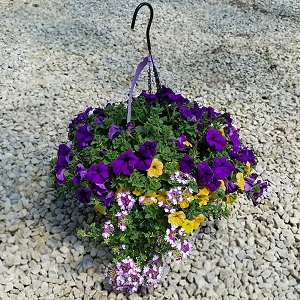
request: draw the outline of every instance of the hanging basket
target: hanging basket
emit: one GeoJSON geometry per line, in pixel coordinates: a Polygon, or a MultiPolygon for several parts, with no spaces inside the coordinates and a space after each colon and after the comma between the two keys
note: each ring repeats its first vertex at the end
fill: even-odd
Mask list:
{"type": "Polygon", "coordinates": [[[253,153],[243,144],[229,114],[220,114],[210,107],[201,107],[160,84],[151,51],[149,33],[154,11],[149,3],[142,3],[135,9],[132,25],[133,29],[138,10],[145,5],[149,7],[151,15],[146,32],[149,54],[138,67],[131,90],[127,107],[123,104],[101,108],[87,108],[85,112],[79,113],[69,126],[68,143],[59,145],[57,156],[50,163],[51,175],[54,181],[54,186],[63,192],[74,191],[80,201],[96,207],[98,211],[108,217],[102,228],[97,228],[94,223],[78,233],[83,237],[92,237],[99,243],[112,246],[115,257],[105,272],[112,287],[118,290],[127,289],[134,293],[140,286],[149,287],[159,282],[166,264],[162,258],[169,254],[179,261],[191,254],[193,248],[192,235],[204,219],[211,216],[215,218],[228,217],[239,196],[243,194],[256,205],[267,184],[257,180],[257,175],[253,171],[257,163],[253,153]],[[133,88],[140,72],[148,63],[150,75],[153,70],[157,89],[156,93],[151,93],[151,77],[149,77],[149,93],[144,92],[132,100],[133,88]]]}

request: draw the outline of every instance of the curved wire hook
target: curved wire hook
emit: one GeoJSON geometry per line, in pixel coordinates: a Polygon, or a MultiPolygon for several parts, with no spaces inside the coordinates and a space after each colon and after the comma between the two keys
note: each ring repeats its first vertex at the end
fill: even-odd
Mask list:
{"type": "Polygon", "coordinates": [[[146,36],[147,40],[148,49],[150,57],[151,57],[151,47],[149,34],[151,25],[152,24],[153,16],[153,10],[152,6],[148,3],[146,2],[142,2],[144,3],[139,4],[135,10],[132,21],[131,25],[131,29],[134,29],[134,27],[137,15],[138,12],[141,7],[146,5],[147,6],[149,7],[150,11],[150,16],[146,32],[146,36]]]}

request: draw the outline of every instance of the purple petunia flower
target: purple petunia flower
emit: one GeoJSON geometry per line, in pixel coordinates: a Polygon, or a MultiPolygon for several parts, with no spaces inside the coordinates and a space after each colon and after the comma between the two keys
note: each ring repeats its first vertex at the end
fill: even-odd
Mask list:
{"type": "Polygon", "coordinates": [[[89,128],[89,124],[85,124],[85,125],[80,127],[77,132],[76,138],[79,139],[79,144],[78,144],[80,149],[82,149],[87,146],[90,141],[93,140],[94,136],[94,134],[89,128]]]}
{"type": "Polygon", "coordinates": [[[86,111],[86,112],[83,113],[79,113],[76,118],[73,119],[71,124],[69,126],[70,130],[71,129],[75,128],[76,125],[84,123],[82,122],[82,118],[87,119],[88,117],[87,112],[88,108],[86,111]]]}
{"type": "Polygon", "coordinates": [[[103,203],[107,206],[111,206],[110,205],[114,200],[115,199],[113,191],[107,191],[107,192],[103,198],[101,199],[103,203]]]}
{"type": "Polygon", "coordinates": [[[207,162],[203,162],[205,163],[198,163],[198,180],[201,184],[206,185],[208,185],[213,179],[213,171],[209,166],[207,162]]]}
{"type": "Polygon", "coordinates": [[[216,190],[221,184],[222,183],[218,180],[216,175],[214,175],[212,181],[209,183],[207,185],[210,191],[212,192],[216,191],[216,190]]]}
{"type": "Polygon", "coordinates": [[[139,160],[137,164],[136,163],[135,168],[140,170],[145,171],[149,169],[151,165],[153,159],[151,155],[150,157],[148,156],[144,156],[139,152],[138,151],[137,155],[136,155],[139,160]]]}
{"type": "Polygon", "coordinates": [[[180,108],[182,112],[182,116],[185,118],[190,118],[192,122],[195,122],[196,116],[192,114],[191,110],[186,107],[185,107],[181,105],[179,105],[180,108]]]}
{"type": "Polygon", "coordinates": [[[84,186],[81,186],[76,192],[77,197],[81,202],[86,203],[90,202],[91,200],[92,191],[84,186]]]}
{"type": "Polygon", "coordinates": [[[104,196],[105,196],[105,195],[107,192],[107,190],[104,184],[100,184],[96,185],[97,184],[92,184],[92,191],[100,198],[104,196]]]}
{"type": "Polygon", "coordinates": [[[96,114],[100,116],[105,117],[109,115],[107,113],[104,109],[100,108],[95,108],[93,112],[93,114],[96,114]]]}
{"type": "Polygon", "coordinates": [[[72,154],[72,150],[65,144],[61,144],[59,147],[57,155],[58,155],[58,157],[57,164],[62,165],[66,167],[70,161],[70,155],[72,154]]]}
{"type": "Polygon", "coordinates": [[[234,150],[233,152],[232,150],[227,153],[229,154],[231,158],[238,158],[239,156],[239,154],[234,152],[234,150]]]}
{"type": "Polygon", "coordinates": [[[95,122],[98,124],[103,124],[103,117],[101,116],[97,118],[96,117],[95,122]]]}
{"type": "Polygon", "coordinates": [[[86,175],[88,181],[97,185],[103,184],[109,176],[109,170],[108,166],[103,163],[105,162],[101,162],[101,163],[97,165],[95,164],[92,165],[89,169],[86,175]]]}
{"type": "Polygon", "coordinates": [[[185,173],[190,173],[193,168],[194,170],[195,166],[194,159],[188,156],[189,155],[184,155],[181,159],[179,163],[180,167],[180,171],[184,172],[185,173]]]}
{"type": "Polygon", "coordinates": [[[263,193],[264,192],[262,191],[267,189],[267,182],[261,182],[261,180],[258,180],[257,183],[258,187],[259,185],[260,191],[258,192],[253,193],[253,196],[256,201],[259,197],[261,197],[263,193]]]}
{"type": "Polygon", "coordinates": [[[189,103],[190,101],[182,96],[181,94],[174,95],[173,93],[167,93],[166,95],[170,100],[170,101],[172,104],[183,105],[183,103],[189,103]]]}
{"type": "Polygon", "coordinates": [[[121,154],[118,158],[110,163],[110,164],[113,168],[114,173],[118,175],[122,172],[123,174],[128,175],[132,174],[133,172],[134,166],[138,163],[139,159],[135,156],[130,148],[126,151],[127,152],[121,154]]]}
{"type": "Polygon", "coordinates": [[[206,112],[207,114],[206,113],[206,118],[209,120],[211,120],[217,116],[221,114],[216,112],[215,112],[213,108],[211,107],[202,107],[201,110],[202,112],[206,112]]]}
{"type": "Polygon", "coordinates": [[[244,176],[245,185],[244,188],[244,192],[246,193],[252,190],[254,184],[256,179],[259,176],[256,174],[252,174],[249,176],[244,176]]]}
{"type": "Polygon", "coordinates": [[[129,123],[127,127],[127,130],[129,130],[129,133],[132,135],[135,131],[135,126],[131,123],[129,123]]]}
{"type": "Polygon", "coordinates": [[[187,140],[186,136],[183,133],[181,136],[175,139],[173,138],[167,140],[167,141],[174,142],[175,142],[178,147],[182,147],[182,148],[186,147],[186,145],[182,143],[184,142],[188,141],[187,140]]]}
{"type": "Polygon", "coordinates": [[[113,139],[118,137],[119,135],[120,133],[121,135],[121,130],[119,126],[115,125],[111,125],[109,129],[109,134],[110,134],[109,138],[112,142],[113,139]]]}
{"type": "Polygon", "coordinates": [[[238,156],[238,160],[239,160],[244,163],[246,164],[248,161],[251,165],[255,165],[257,164],[255,158],[254,153],[250,150],[246,148],[248,147],[244,147],[239,157],[238,156]]]}
{"type": "Polygon", "coordinates": [[[86,109],[85,113],[88,114],[89,112],[90,111],[94,109],[91,107],[90,107],[86,109]]]}
{"type": "Polygon", "coordinates": [[[221,131],[210,128],[209,128],[207,132],[206,139],[208,143],[210,146],[214,146],[216,151],[220,151],[225,146],[226,142],[225,138],[222,135],[221,131]]]}
{"type": "Polygon", "coordinates": [[[223,179],[226,189],[225,193],[227,194],[235,192],[238,188],[238,185],[235,184],[229,181],[229,180],[225,178],[223,179]]]}
{"type": "Polygon", "coordinates": [[[85,167],[84,167],[82,163],[81,163],[77,165],[78,169],[76,171],[77,174],[73,177],[73,180],[74,184],[79,185],[83,179],[86,175],[87,171],[85,167]]]}
{"type": "Polygon", "coordinates": [[[56,163],[53,167],[53,168],[55,171],[56,180],[57,184],[61,186],[61,184],[62,186],[65,178],[64,173],[66,170],[66,169],[63,165],[57,164],[56,163]]]}
{"type": "Polygon", "coordinates": [[[139,150],[139,152],[142,156],[147,157],[151,157],[155,155],[156,155],[156,151],[157,141],[149,142],[151,141],[146,141],[144,144],[140,145],[139,150]]]}
{"type": "Polygon", "coordinates": [[[195,101],[194,106],[194,107],[192,111],[190,112],[198,119],[202,119],[202,112],[197,103],[195,101]]]}
{"type": "Polygon", "coordinates": [[[238,152],[242,149],[239,148],[240,143],[239,136],[236,132],[234,133],[230,136],[230,142],[231,142],[233,146],[233,150],[234,152],[238,152]]]}
{"type": "Polygon", "coordinates": [[[225,156],[220,158],[214,157],[214,162],[212,165],[212,169],[214,172],[218,177],[218,179],[222,179],[226,177],[231,175],[232,171],[236,170],[235,169],[234,165],[227,161],[227,160],[225,156]]]}

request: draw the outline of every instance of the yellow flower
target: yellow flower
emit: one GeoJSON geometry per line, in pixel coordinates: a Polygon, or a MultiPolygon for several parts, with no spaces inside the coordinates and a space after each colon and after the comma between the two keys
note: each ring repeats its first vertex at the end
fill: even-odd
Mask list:
{"type": "Polygon", "coordinates": [[[222,128],[220,128],[219,131],[221,131],[223,137],[225,137],[224,129],[222,128]]]}
{"type": "Polygon", "coordinates": [[[197,199],[201,199],[201,201],[199,203],[200,208],[202,205],[206,205],[209,200],[209,194],[211,193],[208,187],[205,186],[204,188],[200,190],[199,188],[199,193],[194,197],[197,199]]]}
{"type": "Polygon", "coordinates": [[[185,190],[184,194],[186,194],[181,202],[179,202],[179,204],[181,208],[185,208],[189,207],[189,203],[193,201],[194,200],[194,196],[190,193],[185,190]]]}
{"type": "Polygon", "coordinates": [[[169,214],[168,217],[168,222],[173,225],[174,224],[178,226],[182,226],[183,223],[186,218],[186,216],[183,211],[178,211],[180,212],[176,212],[172,214],[169,214]]]}
{"type": "Polygon", "coordinates": [[[243,176],[243,173],[238,173],[236,176],[236,178],[238,185],[241,189],[243,191],[244,191],[244,187],[245,183],[243,176]]]}
{"type": "Polygon", "coordinates": [[[189,207],[189,203],[191,203],[186,199],[188,198],[184,198],[180,203],[179,201],[179,204],[181,208],[185,208],[189,207]]]}
{"type": "Polygon", "coordinates": [[[147,170],[147,174],[150,178],[151,177],[155,176],[157,178],[161,175],[163,174],[163,163],[156,158],[154,158],[149,169],[147,170]]]}
{"type": "Polygon", "coordinates": [[[149,204],[157,203],[157,194],[154,192],[152,192],[149,196],[146,192],[145,195],[145,202],[143,203],[151,203],[149,204]]]}
{"type": "Polygon", "coordinates": [[[183,222],[182,226],[185,230],[186,234],[187,233],[191,232],[194,228],[194,222],[187,219],[183,222]]]}
{"type": "Polygon", "coordinates": [[[135,188],[133,192],[131,192],[137,196],[139,196],[143,194],[144,192],[144,190],[140,188],[135,188]]]}
{"type": "Polygon", "coordinates": [[[166,192],[163,192],[161,188],[158,192],[158,193],[157,197],[156,197],[158,201],[161,201],[166,202],[166,192]]]}
{"type": "Polygon", "coordinates": [[[95,207],[101,214],[105,215],[108,213],[104,212],[103,208],[99,205],[95,205],[95,207]]]}
{"type": "Polygon", "coordinates": [[[246,170],[246,174],[247,176],[250,175],[250,164],[248,161],[246,164],[246,168],[245,166],[246,170]]]}
{"type": "Polygon", "coordinates": [[[184,143],[187,147],[188,146],[192,147],[192,144],[187,141],[183,142],[183,145],[184,143]]]}
{"type": "Polygon", "coordinates": [[[199,214],[196,218],[193,219],[194,225],[194,229],[198,229],[199,225],[204,221],[205,217],[203,214],[199,214]]]}
{"type": "Polygon", "coordinates": [[[221,183],[220,188],[222,188],[225,192],[226,190],[226,188],[223,180],[219,180],[221,183]]]}
{"type": "Polygon", "coordinates": [[[229,205],[234,205],[232,204],[237,203],[236,197],[234,195],[228,194],[226,197],[226,203],[231,204],[229,205]]]}

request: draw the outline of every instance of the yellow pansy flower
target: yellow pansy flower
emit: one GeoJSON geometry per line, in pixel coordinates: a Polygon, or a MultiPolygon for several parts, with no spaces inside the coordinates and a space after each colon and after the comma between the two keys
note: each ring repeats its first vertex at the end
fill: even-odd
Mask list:
{"type": "Polygon", "coordinates": [[[245,183],[243,176],[243,173],[238,173],[236,176],[236,178],[238,185],[241,189],[243,191],[244,191],[244,187],[245,183]]]}
{"type": "Polygon", "coordinates": [[[221,183],[220,188],[221,188],[225,191],[226,191],[226,187],[223,180],[219,180],[221,183]]]}
{"type": "Polygon", "coordinates": [[[150,168],[147,170],[147,174],[149,177],[153,177],[153,176],[157,178],[161,175],[163,174],[163,163],[156,158],[155,157],[152,161],[150,168]]]}
{"type": "Polygon", "coordinates": [[[144,190],[140,188],[135,188],[133,192],[131,192],[137,196],[139,196],[143,194],[144,192],[144,190]]]}
{"type": "Polygon", "coordinates": [[[184,228],[186,233],[190,233],[194,228],[194,222],[187,219],[183,222],[182,227],[184,228]]]}
{"type": "Polygon", "coordinates": [[[178,226],[182,226],[182,225],[186,218],[186,216],[183,211],[178,211],[180,212],[176,212],[172,214],[169,214],[168,217],[168,222],[173,225],[174,224],[178,226]]]}
{"type": "Polygon", "coordinates": [[[199,225],[205,220],[205,216],[203,214],[199,214],[196,218],[193,219],[194,225],[194,229],[198,229],[199,225]]]}
{"type": "Polygon", "coordinates": [[[95,205],[95,207],[101,214],[105,215],[108,213],[104,212],[103,208],[99,205],[95,205]]]}
{"type": "Polygon", "coordinates": [[[247,162],[246,165],[245,169],[246,167],[246,174],[247,176],[250,175],[250,166],[251,166],[249,162],[247,162]]]}
{"type": "Polygon", "coordinates": [[[187,141],[183,142],[184,145],[192,147],[192,144],[187,141]]]}
{"type": "Polygon", "coordinates": [[[221,131],[223,137],[225,137],[224,129],[222,128],[220,128],[219,131],[221,131]]]}

